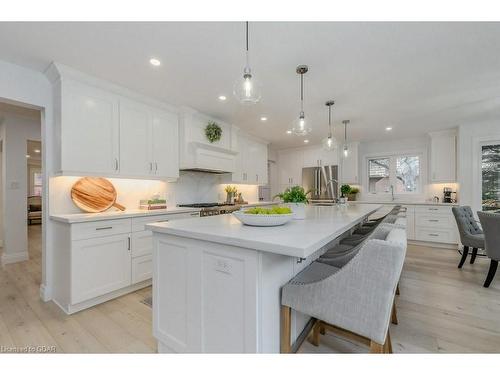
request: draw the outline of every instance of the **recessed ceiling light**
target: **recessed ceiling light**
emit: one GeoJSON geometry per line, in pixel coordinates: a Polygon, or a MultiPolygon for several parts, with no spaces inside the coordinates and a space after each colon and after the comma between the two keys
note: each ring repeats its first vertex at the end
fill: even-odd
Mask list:
{"type": "Polygon", "coordinates": [[[291,130],[287,130],[286,132],[287,134],[291,134],[293,132],[291,130]]]}
{"type": "Polygon", "coordinates": [[[159,60],[155,58],[151,58],[149,61],[151,65],[156,66],[160,66],[161,64],[160,60],[159,60]]]}
{"type": "Polygon", "coordinates": [[[36,153],[39,153],[42,152],[38,149],[37,149],[32,150],[36,153]]]}
{"type": "Polygon", "coordinates": [[[28,154],[26,154],[26,158],[30,158],[31,156],[28,154]]]}
{"type": "Polygon", "coordinates": [[[259,119],[264,122],[268,120],[268,118],[264,116],[259,119]]]}
{"type": "Polygon", "coordinates": [[[228,98],[226,96],[222,95],[221,95],[217,98],[221,101],[224,101],[228,98]]]}
{"type": "Polygon", "coordinates": [[[310,140],[306,139],[305,138],[304,143],[308,144],[306,143],[309,143],[309,141],[310,140]]]}
{"type": "Polygon", "coordinates": [[[387,131],[391,131],[392,129],[392,127],[386,127],[385,130],[387,131]]]}

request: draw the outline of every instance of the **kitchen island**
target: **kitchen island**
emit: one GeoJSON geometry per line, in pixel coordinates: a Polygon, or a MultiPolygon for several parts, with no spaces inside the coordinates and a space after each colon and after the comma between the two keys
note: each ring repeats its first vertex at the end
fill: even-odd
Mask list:
{"type": "MultiPolygon", "coordinates": [[[[293,220],[281,227],[255,227],[243,226],[232,214],[152,224],[147,227],[154,232],[153,270],[153,333],[158,341],[158,352],[199,352],[278,353],[280,348],[280,288],[311,262],[318,258],[338,238],[379,209],[380,205],[349,204],[327,207],[307,206],[305,220],[293,220]]],[[[296,339],[310,318],[295,313],[292,318],[292,340],[296,339]]]]}

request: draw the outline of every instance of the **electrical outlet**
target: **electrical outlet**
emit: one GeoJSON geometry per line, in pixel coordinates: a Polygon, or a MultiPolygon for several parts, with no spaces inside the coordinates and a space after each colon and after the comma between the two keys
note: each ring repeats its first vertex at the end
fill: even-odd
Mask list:
{"type": "Polygon", "coordinates": [[[215,270],[221,272],[228,274],[231,274],[231,263],[223,259],[215,259],[215,270]]]}

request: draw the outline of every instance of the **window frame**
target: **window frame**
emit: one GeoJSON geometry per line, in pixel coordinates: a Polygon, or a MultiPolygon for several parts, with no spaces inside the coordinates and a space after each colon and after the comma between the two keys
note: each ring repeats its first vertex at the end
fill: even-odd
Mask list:
{"type": "Polygon", "coordinates": [[[424,178],[426,171],[424,167],[427,161],[424,157],[424,152],[414,150],[416,151],[411,151],[387,153],[383,153],[368,155],[365,158],[365,179],[364,186],[366,193],[371,196],[387,197],[392,195],[390,191],[384,192],[370,192],[369,187],[370,172],[369,168],[370,160],[377,159],[389,159],[389,177],[390,185],[396,186],[397,180],[396,172],[397,164],[397,158],[404,157],[419,157],[419,182],[416,191],[410,192],[398,192],[394,191],[394,196],[417,196],[423,194],[423,188],[426,182],[424,178]]]}

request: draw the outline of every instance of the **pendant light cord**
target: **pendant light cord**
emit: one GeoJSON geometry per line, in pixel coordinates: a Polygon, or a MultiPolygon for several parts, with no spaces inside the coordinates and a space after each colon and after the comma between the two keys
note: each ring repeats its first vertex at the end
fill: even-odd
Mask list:
{"type": "Polygon", "coordinates": [[[301,81],[300,88],[301,86],[300,90],[301,104],[301,112],[303,112],[303,73],[301,73],[301,79],[300,83],[301,81]]]}
{"type": "Polygon", "coordinates": [[[331,126],[331,105],[329,105],[329,122],[328,120],[329,124],[329,137],[333,136],[332,135],[331,126]]]}
{"type": "Polygon", "coordinates": [[[347,122],[344,122],[344,134],[345,132],[344,137],[345,135],[344,139],[346,143],[347,140],[347,129],[346,131],[347,126],[347,122]]]}
{"type": "Polygon", "coordinates": [[[249,23],[250,22],[246,21],[246,50],[248,54],[249,46],[249,37],[248,33],[249,29],[249,23]]]}
{"type": "Polygon", "coordinates": [[[247,21],[245,22],[246,44],[246,65],[244,70],[246,74],[250,74],[251,70],[250,71],[249,56],[249,22],[247,21]]]}

